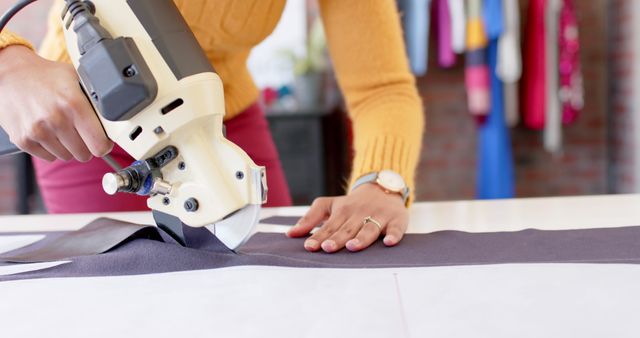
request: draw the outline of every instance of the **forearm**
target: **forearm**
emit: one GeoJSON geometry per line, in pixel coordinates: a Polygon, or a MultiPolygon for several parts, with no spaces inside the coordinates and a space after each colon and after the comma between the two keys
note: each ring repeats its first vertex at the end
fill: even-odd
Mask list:
{"type": "Polygon", "coordinates": [[[408,98],[400,100],[396,98],[392,103],[377,102],[368,108],[360,114],[355,114],[353,118],[353,128],[355,156],[353,160],[353,167],[349,186],[351,187],[358,178],[367,173],[384,170],[391,170],[400,174],[408,185],[411,193],[409,202],[413,202],[415,189],[415,173],[420,154],[424,124],[423,110],[419,99],[412,99],[408,98]]]}
{"type": "Polygon", "coordinates": [[[350,185],[363,174],[386,169],[395,171],[402,175],[409,186],[413,197],[414,177],[419,157],[424,121],[422,103],[417,91],[414,78],[409,69],[397,8],[394,0],[358,1],[332,0],[320,0],[320,5],[331,54],[340,86],[345,95],[350,115],[353,121],[355,155],[350,185]]]}
{"type": "Polygon", "coordinates": [[[2,82],[6,74],[15,68],[30,62],[29,58],[24,56],[31,54],[35,55],[35,52],[28,47],[23,45],[10,45],[0,49],[0,82],[2,82]]]}

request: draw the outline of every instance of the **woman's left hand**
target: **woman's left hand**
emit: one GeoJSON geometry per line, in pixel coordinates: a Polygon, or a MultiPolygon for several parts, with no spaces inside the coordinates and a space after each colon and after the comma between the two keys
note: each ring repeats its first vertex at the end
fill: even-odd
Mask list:
{"type": "Polygon", "coordinates": [[[350,251],[359,251],[368,247],[378,239],[381,234],[385,235],[383,242],[386,246],[394,246],[401,240],[408,226],[409,214],[402,197],[398,194],[388,193],[375,183],[368,183],[360,186],[345,196],[335,197],[322,197],[315,200],[306,215],[299,220],[298,224],[288,231],[287,236],[292,237],[301,237],[310,233],[312,229],[324,222],[321,228],[305,241],[304,246],[306,250],[314,252],[321,249],[328,253],[336,252],[345,247],[350,251]],[[368,217],[373,220],[365,222],[368,217]]]}

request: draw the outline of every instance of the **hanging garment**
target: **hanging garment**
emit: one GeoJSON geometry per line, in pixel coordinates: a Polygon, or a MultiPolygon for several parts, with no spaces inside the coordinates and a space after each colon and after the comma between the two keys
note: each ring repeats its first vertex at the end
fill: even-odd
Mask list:
{"type": "Polygon", "coordinates": [[[464,53],[466,49],[466,21],[465,4],[465,0],[448,0],[448,6],[450,14],[451,22],[451,42],[452,48],[455,53],[460,54],[464,53]]]}
{"type": "Polygon", "coordinates": [[[449,7],[448,6],[448,0],[435,0],[434,7],[435,14],[436,12],[438,56],[438,63],[441,68],[450,68],[455,64],[456,56],[452,48],[452,24],[449,7]]]}
{"type": "Polygon", "coordinates": [[[466,55],[465,78],[468,100],[468,107],[471,114],[481,120],[489,114],[491,102],[490,91],[489,69],[487,65],[486,56],[487,38],[485,29],[481,14],[482,8],[482,0],[469,0],[467,4],[467,29],[466,40],[467,50],[466,55]]]}
{"type": "Polygon", "coordinates": [[[426,74],[428,62],[428,49],[430,21],[430,6],[431,0],[399,0],[399,10],[403,13],[402,18],[404,29],[408,55],[412,72],[417,76],[422,76],[426,74]]]}
{"type": "Polygon", "coordinates": [[[505,103],[505,113],[508,126],[513,127],[518,123],[518,83],[522,74],[522,59],[520,43],[520,10],[518,0],[502,0],[502,4],[504,20],[504,31],[499,39],[498,46],[498,65],[496,71],[503,84],[505,103]]]}
{"type": "Polygon", "coordinates": [[[546,92],[546,105],[545,124],[543,137],[544,141],[544,148],[551,153],[560,153],[562,146],[562,125],[561,104],[559,94],[559,81],[558,44],[559,16],[562,0],[547,0],[545,12],[545,52],[546,92]]]}
{"type": "Polygon", "coordinates": [[[584,96],[583,81],[580,60],[580,51],[578,27],[574,5],[572,0],[563,0],[560,15],[559,48],[559,65],[560,87],[560,99],[562,106],[562,119],[564,124],[569,124],[575,121],[578,117],[584,105],[584,96]]]}
{"type": "Polygon", "coordinates": [[[492,35],[487,52],[487,56],[490,73],[491,91],[491,104],[490,113],[485,123],[479,127],[478,135],[479,139],[478,143],[479,151],[478,162],[477,195],[479,199],[513,198],[515,189],[513,161],[510,136],[505,120],[503,90],[502,83],[496,72],[498,61],[498,43],[501,32],[496,28],[503,27],[502,11],[496,7],[502,8],[502,2],[490,0],[485,4],[494,8],[485,8],[485,22],[491,21],[492,35]]]}
{"type": "Polygon", "coordinates": [[[526,127],[538,130],[543,129],[545,124],[545,109],[546,95],[545,91],[546,79],[545,63],[546,58],[545,53],[545,14],[546,0],[530,0],[527,12],[527,17],[524,36],[523,67],[521,86],[521,100],[520,102],[523,122],[526,127]]]}
{"type": "Polygon", "coordinates": [[[487,36],[489,40],[497,39],[501,36],[504,31],[504,22],[503,13],[502,0],[483,0],[482,12],[482,16],[486,31],[487,36]]]}
{"type": "Polygon", "coordinates": [[[518,82],[507,83],[509,82],[503,82],[503,86],[505,113],[505,118],[506,122],[509,127],[514,127],[518,124],[519,120],[519,103],[518,82]]]}

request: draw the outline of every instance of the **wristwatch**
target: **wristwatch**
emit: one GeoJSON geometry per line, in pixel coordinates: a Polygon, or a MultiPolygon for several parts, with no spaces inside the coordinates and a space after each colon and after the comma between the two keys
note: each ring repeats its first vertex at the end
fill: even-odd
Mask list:
{"type": "Polygon", "coordinates": [[[405,204],[406,204],[409,197],[409,189],[401,175],[391,170],[380,170],[382,171],[369,173],[362,176],[356,180],[351,190],[353,191],[359,186],[366,183],[376,183],[388,193],[394,193],[398,194],[402,197],[405,204]]]}

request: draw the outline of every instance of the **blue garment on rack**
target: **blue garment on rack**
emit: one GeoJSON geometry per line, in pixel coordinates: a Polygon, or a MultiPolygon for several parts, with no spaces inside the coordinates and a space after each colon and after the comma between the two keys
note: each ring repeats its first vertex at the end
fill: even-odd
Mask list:
{"type": "Polygon", "coordinates": [[[428,57],[429,31],[430,25],[430,6],[431,0],[398,0],[399,8],[402,13],[402,18],[408,55],[412,72],[418,76],[423,76],[427,73],[428,57]]]}
{"type": "Polygon", "coordinates": [[[491,108],[488,118],[478,131],[478,150],[477,197],[481,199],[487,199],[510,198],[514,197],[515,184],[514,179],[514,168],[509,129],[506,124],[504,106],[503,85],[496,72],[498,49],[498,38],[493,38],[490,42],[487,53],[490,70],[491,88],[491,108]]]}
{"type": "Polygon", "coordinates": [[[483,0],[483,6],[482,13],[486,31],[487,36],[490,40],[494,39],[498,39],[502,34],[504,30],[503,0],[483,0]]]}

